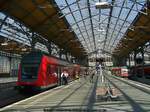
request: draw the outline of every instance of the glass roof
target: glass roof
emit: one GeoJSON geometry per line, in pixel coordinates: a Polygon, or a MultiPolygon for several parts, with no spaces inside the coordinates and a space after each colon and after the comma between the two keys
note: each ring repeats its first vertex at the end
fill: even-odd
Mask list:
{"type": "Polygon", "coordinates": [[[123,38],[123,37],[128,29],[130,29],[132,23],[139,12],[142,13],[140,10],[145,7],[146,0],[55,0],[55,1],[60,9],[60,13],[64,13],[59,17],[61,18],[65,17],[68,21],[70,24],[71,29],[75,32],[78,38],[81,42],[86,50],[88,54],[98,51],[98,56],[101,56],[102,52],[104,53],[111,54],[121,38],[123,38]],[[99,2],[106,2],[110,4],[110,7],[106,9],[97,9],[94,4],[99,2]]]}

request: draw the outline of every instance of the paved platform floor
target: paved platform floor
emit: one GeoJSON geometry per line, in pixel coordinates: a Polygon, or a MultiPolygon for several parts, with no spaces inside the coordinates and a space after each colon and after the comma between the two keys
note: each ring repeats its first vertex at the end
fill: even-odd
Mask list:
{"type": "Polygon", "coordinates": [[[40,94],[14,104],[6,107],[2,109],[0,109],[0,111],[9,112],[43,112],[41,111],[48,112],[58,112],[56,111],[63,112],[68,112],[72,111],[77,112],[149,112],[150,110],[150,97],[149,90],[145,91],[146,90],[141,90],[138,88],[133,87],[104,73],[103,75],[107,75],[107,80],[99,75],[95,75],[95,76],[92,82],[88,76],[86,79],[82,78],[73,82],[68,85],[60,86],[40,94]],[[110,79],[111,83],[108,81],[110,79]],[[113,91],[113,94],[110,93],[113,91]]]}
{"type": "Polygon", "coordinates": [[[5,77],[0,77],[0,83],[5,83],[17,81],[17,77],[9,77],[3,78],[5,77]]]}

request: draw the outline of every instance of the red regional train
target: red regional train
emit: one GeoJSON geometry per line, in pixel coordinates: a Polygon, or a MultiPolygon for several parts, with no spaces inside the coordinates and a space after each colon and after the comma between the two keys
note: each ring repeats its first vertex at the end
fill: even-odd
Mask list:
{"type": "Polygon", "coordinates": [[[75,73],[79,73],[81,68],[80,65],[74,64],[72,64],[63,60],[58,59],[51,56],[51,57],[42,53],[43,52],[32,52],[28,54],[24,56],[23,55],[19,69],[18,75],[17,88],[22,89],[30,88],[34,89],[39,90],[45,89],[53,86],[57,86],[61,84],[61,74],[64,70],[68,72],[69,76],[69,81],[74,80],[75,78],[75,73]]]}
{"type": "Polygon", "coordinates": [[[123,67],[116,67],[112,68],[112,74],[116,76],[127,78],[128,78],[129,74],[128,73],[128,69],[123,67]]]}
{"type": "Polygon", "coordinates": [[[144,77],[148,79],[150,78],[150,65],[148,64],[146,65],[140,65],[134,66],[130,68],[130,77],[131,79],[135,77],[139,77],[140,78],[144,77]]]}

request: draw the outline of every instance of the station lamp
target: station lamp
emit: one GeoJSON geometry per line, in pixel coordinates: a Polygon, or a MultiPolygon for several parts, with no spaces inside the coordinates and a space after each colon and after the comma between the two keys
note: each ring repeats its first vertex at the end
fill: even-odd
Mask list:
{"type": "Polygon", "coordinates": [[[27,51],[27,49],[26,48],[22,48],[21,51],[27,51]]]}
{"type": "Polygon", "coordinates": [[[122,38],[125,40],[130,41],[134,39],[127,37],[129,38],[122,38]]]}
{"type": "Polygon", "coordinates": [[[97,9],[107,9],[111,7],[111,4],[107,2],[99,2],[95,3],[96,10],[97,9]]]}
{"type": "Polygon", "coordinates": [[[97,29],[98,32],[105,32],[105,30],[103,29],[97,29]]]}
{"type": "Polygon", "coordinates": [[[6,42],[0,44],[3,46],[7,46],[9,44],[6,42]]]}

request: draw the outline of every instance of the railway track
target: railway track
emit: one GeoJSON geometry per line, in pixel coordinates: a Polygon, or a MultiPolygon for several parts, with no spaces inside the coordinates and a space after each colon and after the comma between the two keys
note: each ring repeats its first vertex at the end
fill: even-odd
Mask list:
{"type": "Polygon", "coordinates": [[[16,85],[16,81],[14,81],[12,82],[0,83],[0,91],[5,89],[14,87],[16,85]]]}
{"type": "Polygon", "coordinates": [[[13,81],[13,82],[0,83],[0,108],[2,108],[3,107],[19,101],[25,99],[34,95],[38,93],[33,93],[32,91],[29,95],[27,92],[24,94],[20,93],[16,88],[15,90],[16,82],[17,81],[13,81]]]}
{"type": "MultiPolygon", "coordinates": [[[[15,108],[15,110],[13,109],[9,111],[21,111],[26,110],[28,109],[32,111],[32,110],[49,111],[59,110],[63,111],[65,110],[67,111],[71,109],[72,110],[82,110],[82,107],[85,106],[87,107],[87,105],[90,106],[90,103],[92,103],[87,100],[93,96],[89,95],[91,94],[94,88],[94,83],[90,83],[90,81],[89,80],[82,82],[78,80],[79,81],[75,81],[68,85],[57,87],[48,91],[42,93],[38,95],[36,95],[31,98],[29,98],[19,102],[12,105],[12,108],[15,108]],[[67,105],[69,105],[69,108],[66,108],[67,105]],[[87,104],[86,106],[85,103],[87,103],[87,104]]],[[[92,101],[91,99],[90,101],[92,101]]]]}
{"type": "Polygon", "coordinates": [[[119,90],[121,94],[122,94],[124,98],[135,112],[146,112],[150,109],[148,107],[150,104],[150,90],[149,86],[148,86],[144,84],[139,83],[134,81],[135,82],[125,79],[119,78],[115,76],[109,75],[105,73],[105,77],[107,81],[108,80],[109,83],[119,90]]]}
{"type": "Polygon", "coordinates": [[[141,83],[139,82],[126,79],[114,76],[110,75],[112,76],[109,75],[109,77],[111,77],[111,78],[112,79],[107,79],[109,78],[108,77],[108,74],[106,72],[105,74],[107,74],[107,75],[105,75],[106,79],[108,80],[109,80],[109,83],[110,81],[111,80],[112,80],[113,77],[115,79],[120,81],[131,86],[135,88],[140,89],[146,92],[150,93],[150,86],[146,84],[141,83]]]}
{"type": "Polygon", "coordinates": [[[10,112],[23,111],[42,111],[46,112],[59,111],[83,111],[110,112],[146,112],[150,110],[150,98],[149,89],[145,87],[145,90],[141,89],[144,87],[139,88],[135,86],[127,80],[117,78],[112,76],[105,73],[104,74],[104,82],[100,81],[102,79],[98,78],[99,79],[95,78],[93,83],[91,83],[88,78],[88,80],[83,79],[79,81],[75,81],[70,84],[66,86],[61,86],[42,93],[13,104],[9,106],[3,108],[2,110],[10,112]],[[105,97],[109,97],[111,96],[113,98],[109,100],[106,98],[107,100],[98,100],[98,96],[97,91],[100,87],[100,89],[105,88],[105,91],[106,90],[114,88],[118,91],[120,96],[115,96],[111,95],[111,90],[110,92],[106,91],[110,94],[105,94],[105,97]],[[111,100],[114,98],[116,100],[111,100]]]}
{"type": "MultiPolygon", "coordinates": [[[[9,82],[7,83],[2,83],[1,87],[0,88],[0,108],[1,108],[14,103],[19,101],[24,100],[27,98],[32,97],[32,96],[40,94],[42,92],[29,91],[29,93],[26,92],[26,93],[21,92],[21,93],[16,89],[13,88],[16,86],[15,82],[9,82]]],[[[77,90],[70,92],[72,93],[67,94],[69,93],[64,94],[69,96],[67,96],[63,99],[62,99],[58,105],[61,105],[59,104],[63,103],[63,101],[67,100],[70,96],[74,94],[74,92],[78,91],[83,85],[82,85],[78,88],[75,89],[77,90]]],[[[54,91],[52,90],[56,88],[50,88],[52,89],[48,89],[48,91],[50,90],[54,91]]],[[[42,91],[45,92],[47,91],[42,91]]]]}

